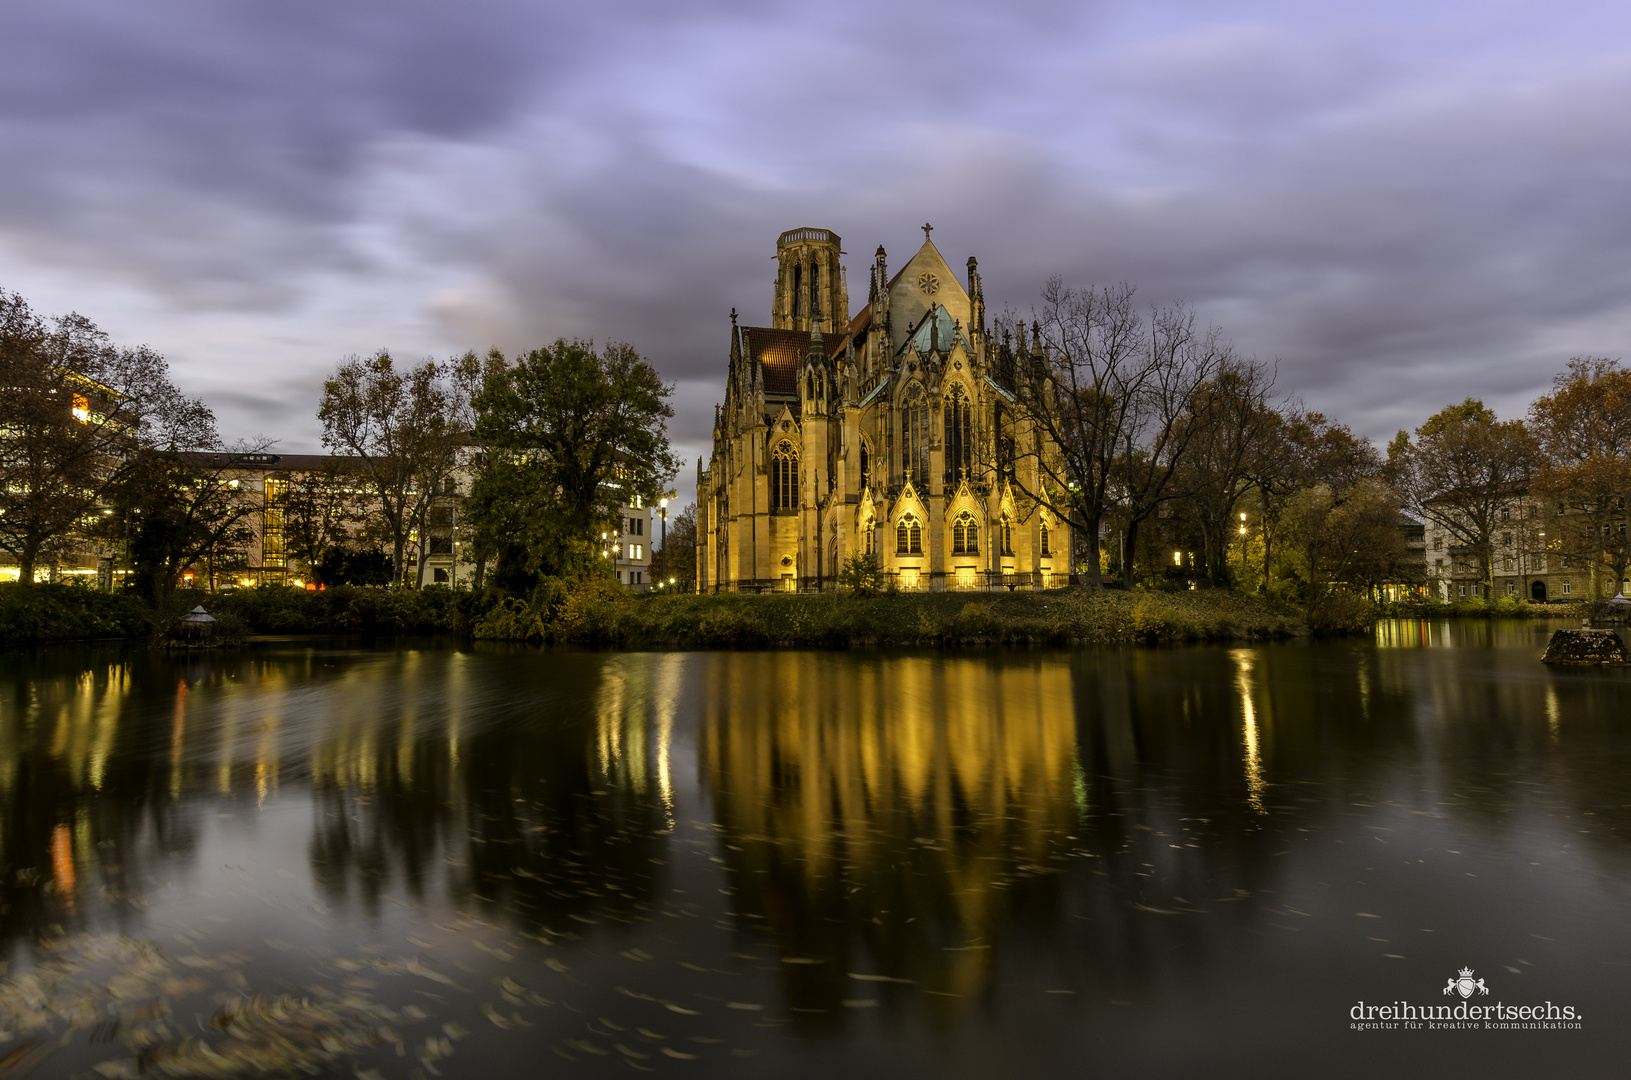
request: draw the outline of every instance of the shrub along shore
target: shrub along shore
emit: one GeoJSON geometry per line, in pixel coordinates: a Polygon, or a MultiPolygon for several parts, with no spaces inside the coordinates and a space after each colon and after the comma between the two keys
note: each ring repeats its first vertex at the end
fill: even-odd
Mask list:
{"type": "MultiPolygon", "coordinates": [[[[178,608],[200,602],[224,621],[258,635],[305,634],[376,636],[444,634],[480,639],[635,649],[900,646],[975,647],[988,645],[1083,644],[1131,645],[1182,642],[1283,639],[1309,633],[1306,623],[1268,600],[1224,590],[1091,593],[1079,588],[1042,592],[771,595],[629,595],[607,580],[591,579],[571,585],[549,578],[526,600],[438,587],[413,590],[343,587],[316,592],[282,588],[245,589],[213,595],[179,594],[178,608]]],[[[148,637],[161,621],[130,595],[101,593],[76,585],[37,585],[27,589],[0,584],[0,647],[10,648],[54,641],[148,637]]],[[[1369,610],[1351,625],[1324,631],[1364,632],[1377,617],[1579,617],[1578,608],[1475,600],[1456,603],[1396,604],[1369,610]]]]}

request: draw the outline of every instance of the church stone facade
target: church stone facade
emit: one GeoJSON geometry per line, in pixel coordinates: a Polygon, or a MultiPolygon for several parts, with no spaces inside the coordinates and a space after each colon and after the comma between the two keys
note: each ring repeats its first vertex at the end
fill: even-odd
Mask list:
{"type": "Polygon", "coordinates": [[[780,235],[770,327],[739,326],[733,309],[725,399],[716,409],[711,456],[698,463],[698,586],[700,591],[808,591],[832,589],[847,558],[873,553],[893,586],[908,590],[1040,589],[1065,585],[1071,572],[1069,529],[1026,493],[1039,491],[1036,455],[1052,452],[1016,409],[1015,378],[1031,364],[1036,344],[991,339],[977,262],[970,256],[961,282],[932,242],[926,225],[923,246],[891,277],[882,245],[868,268],[868,303],[851,318],[840,236],[826,229],[799,228],[780,235]]]}

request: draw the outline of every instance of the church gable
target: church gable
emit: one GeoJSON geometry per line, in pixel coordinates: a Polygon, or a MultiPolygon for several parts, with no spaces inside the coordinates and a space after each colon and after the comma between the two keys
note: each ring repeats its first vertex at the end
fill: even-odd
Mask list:
{"type": "Polygon", "coordinates": [[[889,283],[889,300],[893,324],[903,335],[906,328],[916,326],[936,303],[946,308],[951,318],[966,328],[970,320],[971,302],[956,276],[931,241],[927,241],[889,283]]]}

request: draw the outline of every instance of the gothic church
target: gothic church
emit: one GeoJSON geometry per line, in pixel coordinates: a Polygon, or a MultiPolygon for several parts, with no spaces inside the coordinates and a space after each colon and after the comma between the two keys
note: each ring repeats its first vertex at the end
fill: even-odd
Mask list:
{"type": "Polygon", "coordinates": [[[968,258],[965,288],[932,242],[926,224],[924,244],[892,277],[881,245],[869,270],[868,303],[851,318],[840,237],[826,229],[799,228],[781,234],[770,327],[739,326],[733,309],[725,399],[716,409],[711,456],[698,464],[698,587],[701,592],[834,589],[838,572],[853,554],[875,554],[890,583],[902,589],[965,590],[1062,587],[1070,575],[1068,527],[1022,493],[1037,490],[1035,452],[1048,452],[1015,408],[1015,373],[1030,363],[1032,344],[991,341],[976,258],[968,258]]]}

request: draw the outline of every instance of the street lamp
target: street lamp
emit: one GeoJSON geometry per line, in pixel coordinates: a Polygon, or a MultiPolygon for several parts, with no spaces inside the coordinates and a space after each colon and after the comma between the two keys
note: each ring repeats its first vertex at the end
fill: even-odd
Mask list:
{"type": "Polygon", "coordinates": [[[1247,544],[1246,540],[1247,534],[1247,515],[1244,511],[1239,514],[1240,520],[1239,532],[1241,539],[1242,571],[1242,580],[1244,581],[1247,571],[1247,544]]]}

